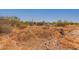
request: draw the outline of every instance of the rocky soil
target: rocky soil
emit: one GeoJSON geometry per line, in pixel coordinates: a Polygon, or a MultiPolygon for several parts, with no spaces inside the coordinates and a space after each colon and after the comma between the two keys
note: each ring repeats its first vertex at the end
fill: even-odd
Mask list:
{"type": "Polygon", "coordinates": [[[29,26],[23,29],[13,29],[11,33],[7,34],[0,34],[0,50],[64,50],[62,49],[67,50],[78,50],[79,48],[79,27],[69,26],[64,27],[59,27],[45,26],[29,26]],[[62,34],[60,33],[60,29],[62,28],[64,30],[64,34],[62,38],[62,34]]]}

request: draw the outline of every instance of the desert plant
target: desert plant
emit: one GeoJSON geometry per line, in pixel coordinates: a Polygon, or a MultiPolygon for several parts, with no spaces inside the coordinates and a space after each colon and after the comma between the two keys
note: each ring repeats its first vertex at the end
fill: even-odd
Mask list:
{"type": "Polygon", "coordinates": [[[11,32],[12,28],[11,26],[0,26],[0,33],[4,33],[7,34],[11,32]]]}
{"type": "Polygon", "coordinates": [[[65,24],[61,21],[63,20],[58,20],[56,23],[57,26],[65,26],[65,24]]]}

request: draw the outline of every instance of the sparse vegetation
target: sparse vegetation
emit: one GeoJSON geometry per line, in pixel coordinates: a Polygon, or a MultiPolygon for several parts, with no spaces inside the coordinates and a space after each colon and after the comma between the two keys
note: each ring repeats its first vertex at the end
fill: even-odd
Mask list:
{"type": "Polygon", "coordinates": [[[53,22],[52,25],[58,26],[62,26],[63,27],[69,25],[74,25],[79,26],[79,23],[73,22],[71,20],[71,22],[64,20],[66,21],[58,20],[57,22],[53,22]]]}
{"type": "Polygon", "coordinates": [[[12,30],[11,26],[0,26],[0,33],[2,33],[7,34],[11,32],[12,30]]]}
{"type": "Polygon", "coordinates": [[[33,50],[33,49],[45,49],[45,50],[49,50],[49,49],[79,49],[79,44],[78,43],[79,43],[79,40],[78,39],[79,39],[78,35],[79,35],[79,30],[78,29],[79,29],[79,23],[75,23],[76,22],[62,21],[62,20],[58,20],[57,22],[45,22],[44,20],[43,22],[29,22],[29,21],[22,21],[22,20],[20,20],[18,17],[0,17],[0,34],[2,34],[3,33],[3,35],[0,35],[0,49],[30,49],[30,50],[33,50]],[[63,35],[63,39],[59,29],[60,30],[62,28],[64,35],[63,35]],[[73,27],[72,25],[75,25],[75,27],[73,27]],[[69,25],[71,25],[70,27],[68,27],[69,25]],[[77,30],[75,31],[76,28],[77,28],[77,30]],[[74,38],[70,37],[73,36],[74,38]],[[9,35],[6,35],[6,34],[9,34],[9,35]],[[77,38],[75,38],[77,36],[77,38]],[[66,31],[68,31],[66,32],[66,31]],[[75,40],[74,39],[75,38],[75,40]],[[67,26],[67,27],[66,27],[67,26]],[[74,28],[75,28],[75,29],[74,28]],[[77,30],[78,30],[78,31],[77,30]],[[2,44],[3,44],[3,45],[2,44]],[[1,46],[2,45],[2,46],[1,46]]]}

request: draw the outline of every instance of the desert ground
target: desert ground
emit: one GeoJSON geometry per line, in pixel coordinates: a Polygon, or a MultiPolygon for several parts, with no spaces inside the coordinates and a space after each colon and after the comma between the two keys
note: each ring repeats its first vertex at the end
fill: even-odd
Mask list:
{"type": "Polygon", "coordinates": [[[0,35],[0,50],[78,50],[79,48],[79,27],[77,26],[72,26],[74,25],[70,26],[60,27],[48,26],[27,26],[26,28],[20,29],[16,28],[12,29],[12,31],[8,34],[3,34],[5,33],[1,34],[0,35]],[[62,28],[64,32],[64,34],[63,36],[60,32],[61,27],[62,28]]]}

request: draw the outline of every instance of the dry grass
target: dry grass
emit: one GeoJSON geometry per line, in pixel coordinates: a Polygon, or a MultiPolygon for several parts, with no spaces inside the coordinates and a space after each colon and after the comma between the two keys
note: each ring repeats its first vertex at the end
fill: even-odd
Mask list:
{"type": "Polygon", "coordinates": [[[64,29],[65,35],[62,39],[61,36],[61,35],[59,31],[60,27],[56,27],[48,26],[50,27],[42,26],[27,26],[27,27],[22,29],[14,28],[11,33],[10,33],[6,35],[7,34],[3,35],[5,34],[2,35],[1,33],[0,38],[0,49],[5,50],[12,50],[10,49],[15,50],[47,50],[62,49],[79,49],[79,35],[78,37],[79,32],[78,31],[79,31],[78,27],[76,27],[74,28],[73,26],[69,27],[71,26],[67,27],[69,26],[63,27],[62,28],[64,29]],[[77,32],[77,35],[72,33],[77,32]],[[77,31],[75,31],[76,29],[77,31]]]}

